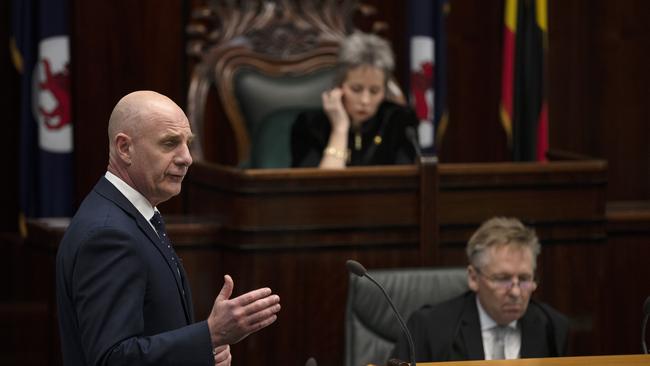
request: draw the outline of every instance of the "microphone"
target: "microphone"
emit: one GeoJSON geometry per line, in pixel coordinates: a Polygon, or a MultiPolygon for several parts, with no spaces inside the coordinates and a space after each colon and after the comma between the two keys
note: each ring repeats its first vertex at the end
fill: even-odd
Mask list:
{"type": "Polygon", "coordinates": [[[314,357],[309,357],[306,362],[305,365],[306,366],[317,366],[317,363],[314,357]]]}
{"type": "Polygon", "coordinates": [[[415,151],[416,156],[418,159],[422,157],[422,153],[415,128],[412,126],[408,126],[405,130],[405,135],[407,139],[411,144],[413,147],[415,151]]]}
{"type": "Polygon", "coordinates": [[[642,347],[644,354],[648,354],[648,351],[646,343],[646,328],[650,314],[650,296],[648,296],[645,301],[643,307],[644,318],[642,324],[642,347]]]}
{"type": "MultiPolygon", "coordinates": [[[[412,366],[416,366],[414,344],[410,333],[402,317],[382,285],[377,282],[367,271],[365,267],[358,262],[353,260],[347,260],[346,265],[348,271],[359,277],[366,277],[380,289],[387,301],[391,307],[399,322],[405,335],[406,335],[409,346],[410,364],[412,366]]],[[[389,362],[396,362],[392,358],[389,362]]]]}

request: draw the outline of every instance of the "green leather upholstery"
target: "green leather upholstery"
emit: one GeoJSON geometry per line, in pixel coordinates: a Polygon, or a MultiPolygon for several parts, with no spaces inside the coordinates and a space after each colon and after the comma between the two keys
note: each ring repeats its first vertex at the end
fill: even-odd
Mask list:
{"type": "Polygon", "coordinates": [[[253,136],[252,135],[250,158],[247,168],[285,168],[291,166],[290,133],[293,123],[302,109],[293,108],[274,112],[262,120],[257,127],[253,136]]]}
{"type": "MultiPolygon", "coordinates": [[[[350,274],[345,323],[345,366],[358,366],[370,364],[385,365],[397,339],[401,336],[402,330],[391,308],[378,288],[367,279],[350,274]]],[[[413,312],[426,304],[434,305],[462,294],[468,290],[466,268],[424,268],[373,270],[369,271],[370,275],[385,288],[405,322],[413,312]]]]}
{"type": "Polygon", "coordinates": [[[238,71],[234,78],[235,95],[245,121],[247,130],[250,136],[251,148],[249,160],[242,163],[241,167],[252,168],[282,168],[291,166],[290,141],[290,133],[293,123],[300,112],[306,109],[321,108],[321,93],[331,87],[335,68],[329,67],[306,75],[294,76],[290,74],[276,77],[267,75],[257,70],[249,68],[243,68],[238,71]]]}

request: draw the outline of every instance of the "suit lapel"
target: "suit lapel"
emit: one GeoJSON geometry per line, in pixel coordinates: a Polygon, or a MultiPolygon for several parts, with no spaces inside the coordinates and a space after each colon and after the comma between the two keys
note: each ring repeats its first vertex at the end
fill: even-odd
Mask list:
{"type": "Polygon", "coordinates": [[[182,300],[184,312],[189,325],[191,322],[191,316],[189,310],[189,305],[183,284],[180,275],[177,271],[182,271],[185,278],[187,278],[181,263],[177,265],[171,260],[170,256],[165,254],[169,251],[164,245],[154,230],[146,219],[136,210],[137,215],[135,215],[136,221],[141,230],[145,233],[158,250],[165,260],[176,282],[178,293],[182,300]]]}
{"type": "MultiPolygon", "coordinates": [[[[179,259],[178,268],[181,274],[183,280],[184,278],[185,284],[177,280],[177,286],[180,282],[180,286],[184,289],[184,300],[186,315],[188,320],[188,324],[194,323],[194,316],[192,304],[191,298],[192,299],[190,287],[188,282],[188,278],[181,261],[177,254],[177,259],[179,259]]],[[[181,291],[181,295],[183,294],[181,291]]]]}
{"type": "MultiPolygon", "coordinates": [[[[192,315],[190,311],[191,304],[188,300],[189,292],[189,285],[187,293],[183,296],[184,289],[176,269],[176,264],[172,262],[169,256],[164,254],[169,250],[164,248],[160,239],[150,224],[121,192],[103,176],[95,187],[96,192],[107,199],[113,202],[135,220],[136,223],[140,229],[148,238],[156,248],[167,264],[176,283],[178,292],[182,300],[184,314],[189,325],[192,321],[192,315]]],[[[183,272],[183,276],[187,278],[181,264],[177,267],[183,272]]]]}
{"type": "Polygon", "coordinates": [[[185,296],[186,314],[188,317],[188,323],[190,324],[194,322],[194,314],[193,310],[191,289],[190,288],[187,275],[181,262],[179,262],[179,268],[182,273],[182,275],[185,280],[185,287],[184,285],[185,292],[185,296]]]}
{"type": "Polygon", "coordinates": [[[520,352],[521,358],[536,358],[548,356],[548,349],[546,328],[542,323],[542,318],[531,309],[531,304],[529,304],[527,311],[520,320],[521,328],[521,348],[520,352]]]}
{"type": "Polygon", "coordinates": [[[475,301],[475,296],[472,292],[466,299],[463,305],[463,309],[460,321],[458,333],[455,337],[454,342],[454,352],[458,359],[476,360],[485,359],[482,340],[479,317],[475,301]]]}

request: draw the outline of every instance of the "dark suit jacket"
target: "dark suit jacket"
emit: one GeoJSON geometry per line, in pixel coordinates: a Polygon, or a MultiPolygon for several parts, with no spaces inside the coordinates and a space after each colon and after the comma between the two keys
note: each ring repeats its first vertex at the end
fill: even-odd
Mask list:
{"type": "MultiPolygon", "coordinates": [[[[474,292],[469,292],[435,306],[426,306],[413,313],[408,321],[408,327],[411,332],[415,344],[416,362],[466,360],[478,360],[485,359],[482,341],[479,316],[474,292]]],[[[521,358],[537,358],[542,357],[565,356],[567,349],[568,321],[566,317],[547,305],[531,300],[525,314],[519,321],[522,334],[522,340],[520,352],[521,358]]],[[[409,349],[407,341],[404,337],[398,341],[393,352],[393,357],[403,360],[409,360],[409,349]]]]}
{"type": "MultiPolygon", "coordinates": [[[[66,232],[58,250],[56,268],[57,305],[64,364],[69,366],[84,365],[213,365],[212,346],[206,320],[193,325],[193,312],[189,286],[185,285],[175,266],[169,259],[169,252],[148,222],[124,196],[106,178],[101,178],[92,191],[84,200],[66,232]]],[[[182,276],[186,275],[181,267],[182,276]]]]}
{"type": "MultiPolygon", "coordinates": [[[[416,152],[410,139],[405,132],[407,128],[411,128],[417,133],[418,120],[413,110],[385,100],[380,105],[375,115],[362,124],[359,132],[362,140],[362,146],[360,150],[355,149],[355,134],[351,128],[348,138],[348,146],[351,153],[347,166],[410,164],[415,162],[416,152]]],[[[323,155],[323,150],[327,147],[331,130],[331,124],[323,109],[301,112],[292,127],[291,136],[292,167],[318,167],[323,155]]]]}

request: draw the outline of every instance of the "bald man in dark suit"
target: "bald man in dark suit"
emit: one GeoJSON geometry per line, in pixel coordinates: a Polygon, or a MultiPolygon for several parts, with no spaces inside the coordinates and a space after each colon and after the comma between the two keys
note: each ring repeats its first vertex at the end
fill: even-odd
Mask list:
{"type": "Polygon", "coordinates": [[[85,199],[73,219],[59,247],[56,265],[57,299],[64,365],[231,365],[230,345],[274,322],[280,309],[279,297],[266,288],[261,288],[231,299],[234,283],[228,274],[207,319],[195,323],[190,289],[184,269],[166,235],[164,224],[156,206],[179,193],[183,178],[192,162],[188,147],[193,137],[187,118],[181,109],[167,97],[151,91],[139,91],[127,95],[118,102],[111,115],[109,123],[109,159],[108,170],[85,199]]]}

